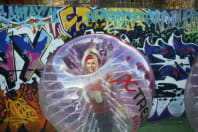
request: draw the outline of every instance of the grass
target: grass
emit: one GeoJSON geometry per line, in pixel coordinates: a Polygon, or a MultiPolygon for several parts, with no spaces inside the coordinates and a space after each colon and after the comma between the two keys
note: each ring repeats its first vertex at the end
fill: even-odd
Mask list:
{"type": "Polygon", "coordinates": [[[194,132],[189,123],[188,119],[185,117],[181,117],[179,118],[169,118],[158,121],[149,122],[145,122],[145,124],[140,128],[139,128],[137,132],[194,132]]]}

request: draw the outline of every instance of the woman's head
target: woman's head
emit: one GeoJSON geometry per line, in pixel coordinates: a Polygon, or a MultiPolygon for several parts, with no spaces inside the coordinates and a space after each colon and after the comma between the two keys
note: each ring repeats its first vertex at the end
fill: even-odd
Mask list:
{"type": "Polygon", "coordinates": [[[86,69],[88,72],[88,74],[95,72],[99,67],[101,63],[101,59],[99,54],[96,49],[88,49],[87,52],[86,50],[82,59],[82,67],[86,69]]]}

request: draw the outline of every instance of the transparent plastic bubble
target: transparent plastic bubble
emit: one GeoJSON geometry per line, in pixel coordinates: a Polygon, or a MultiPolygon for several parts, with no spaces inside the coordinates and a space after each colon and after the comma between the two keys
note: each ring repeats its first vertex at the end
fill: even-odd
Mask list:
{"type": "Polygon", "coordinates": [[[186,84],[184,96],[185,107],[186,113],[192,128],[196,131],[194,132],[198,132],[198,58],[195,60],[190,73],[187,81],[186,84]]]}
{"type": "Polygon", "coordinates": [[[56,129],[58,132],[135,132],[143,123],[147,118],[151,109],[154,90],[154,77],[150,66],[143,55],[135,48],[125,43],[126,42],[109,35],[99,34],[93,34],[75,38],[59,48],[48,60],[45,69],[42,74],[39,89],[39,101],[43,112],[46,117],[56,129]]]}

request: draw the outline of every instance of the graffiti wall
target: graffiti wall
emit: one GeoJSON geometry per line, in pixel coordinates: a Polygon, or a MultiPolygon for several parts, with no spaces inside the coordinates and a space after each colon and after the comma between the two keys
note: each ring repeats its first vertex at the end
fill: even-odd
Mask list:
{"type": "Polygon", "coordinates": [[[163,10],[116,8],[98,8],[76,7],[67,7],[63,8],[59,7],[31,6],[14,6],[0,5],[0,97],[0,131],[9,131],[13,132],[28,131],[55,131],[46,119],[40,109],[38,99],[38,89],[40,77],[46,63],[50,55],[60,46],[78,36],[95,33],[110,34],[127,41],[143,53],[147,58],[154,72],[156,83],[155,97],[153,101],[152,110],[148,120],[156,120],[168,117],[179,117],[185,115],[184,100],[184,91],[186,80],[193,62],[198,53],[198,12],[194,10],[163,10]]]}

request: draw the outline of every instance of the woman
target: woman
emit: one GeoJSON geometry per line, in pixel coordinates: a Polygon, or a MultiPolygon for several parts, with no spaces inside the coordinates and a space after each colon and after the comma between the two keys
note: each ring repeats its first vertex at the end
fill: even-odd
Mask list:
{"type": "Polygon", "coordinates": [[[88,49],[87,52],[86,50],[82,59],[82,63],[81,63],[83,68],[87,70],[87,74],[90,74],[96,71],[100,67],[101,63],[101,59],[99,54],[97,50],[95,49],[88,49]]]}
{"type": "MultiPolygon", "coordinates": [[[[102,84],[102,80],[99,80],[93,83],[92,82],[88,85],[83,93],[83,97],[87,104],[86,105],[87,110],[92,112],[91,113],[88,119],[90,124],[91,117],[92,118],[94,115],[93,124],[87,126],[93,126],[94,122],[95,123],[98,125],[93,128],[92,127],[86,128],[93,131],[95,131],[93,130],[100,132],[111,132],[113,123],[112,114],[110,111],[110,107],[107,102],[108,98],[107,98],[106,94],[108,94],[106,90],[103,88],[102,84]]],[[[86,50],[82,59],[82,67],[86,70],[86,74],[89,74],[93,73],[98,70],[101,65],[101,58],[99,54],[96,49],[88,49],[87,52],[86,50]]]]}

